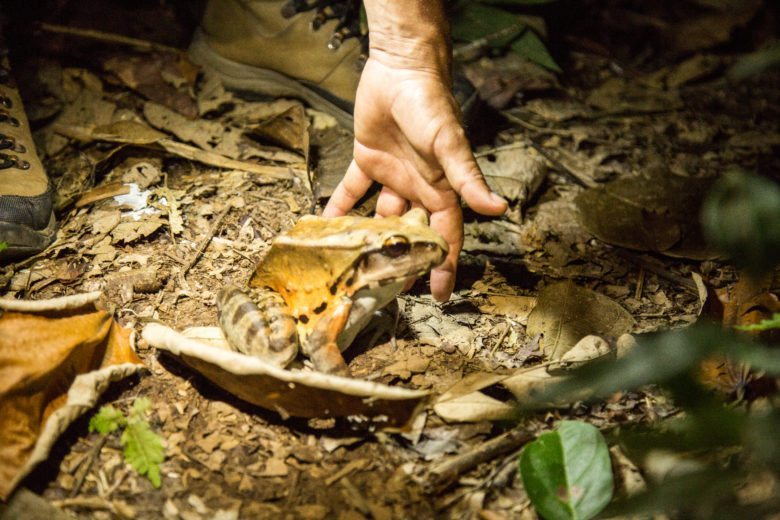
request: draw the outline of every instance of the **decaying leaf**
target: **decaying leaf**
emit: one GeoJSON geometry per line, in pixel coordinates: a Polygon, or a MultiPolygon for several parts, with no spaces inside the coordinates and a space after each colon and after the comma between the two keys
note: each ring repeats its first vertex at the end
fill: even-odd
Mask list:
{"type": "MultiPolygon", "coordinates": [[[[283,369],[259,359],[195,341],[167,327],[153,323],[144,327],[143,336],[149,344],[178,356],[183,362],[219,386],[247,402],[278,412],[284,417],[367,417],[381,427],[393,428],[402,426],[412,419],[428,393],[316,372],[283,369]]],[[[203,329],[199,329],[199,334],[203,334],[203,329]]]]}
{"type": "Polygon", "coordinates": [[[624,78],[611,78],[599,87],[591,92],[586,101],[590,105],[610,114],[656,112],[673,110],[683,108],[683,103],[677,90],[661,90],[649,88],[634,81],[630,81],[624,78]]]}
{"type": "Polygon", "coordinates": [[[523,401],[534,393],[543,391],[549,384],[560,381],[564,376],[550,376],[545,366],[529,368],[521,368],[510,374],[497,374],[482,372],[477,372],[467,375],[436,399],[433,409],[443,420],[455,422],[473,422],[503,420],[510,420],[517,417],[519,406],[523,401]],[[481,392],[495,385],[499,385],[512,393],[515,399],[504,402],[489,396],[481,392]]]}
{"type": "Polygon", "coordinates": [[[267,143],[296,151],[305,156],[308,156],[309,140],[309,120],[302,105],[294,105],[284,112],[254,126],[248,134],[267,143]]]}
{"type": "Polygon", "coordinates": [[[112,72],[126,85],[149,99],[166,106],[190,118],[194,118],[199,114],[196,103],[188,89],[194,84],[198,69],[187,58],[186,53],[164,53],[156,52],[133,56],[114,56],[102,64],[106,70],[112,72]]]}
{"type": "Polygon", "coordinates": [[[522,143],[517,143],[479,153],[475,156],[490,188],[494,191],[510,201],[517,202],[522,208],[539,188],[544,180],[548,171],[546,161],[532,148],[522,143]]]}
{"type": "Polygon", "coordinates": [[[101,141],[147,146],[157,149],[162,149],[169,153],[184,158],[220,168],[242,170],[256,174],[261,180],[265,179],[269,182],[281,179],[290,179],[296,175],[305,175],[292,167],[281,167],[231,159],[219,154],[197,148],[193,146],[172,140],[165,134],[136,121],[118,121],[114,123],[93,128],[85,127],[66,126],[55,123],[53,127],[55,131],[63,135],[86,142],[101,141]]]}
{"type": "Polygon", "coordinates": [[[618,304],[609,298],[592,290],[577,286],[570,280],[545,287],[540,293],[536,306],[529,316],[527,331],[529,335],[542,334],[541,348],[549,360],[558,360],[585,336],[592,334],[613,337],[617,337],[631,330],[635,322],[630,314],[618,304]]]}
{"type": "Polygon", "coordinates": [[[605,242],[643,251],[659,252],[671,256],[704,260],[716,256],[704,244],[698,216],[704,194],[713,182],[709,179],[684,178],[660,173],[619,179],[600,187],[587,190],[578,195],[575,202],[579,211],[580,222],[586,229],[605,242]]]}
{"type": "Polygon", "coordinates": [[[119,326],[106,311],[97,309],[95,303],[101,293],[90,293],[48,300],[30,301],[0,300],[3,313],[0,317],[0,499],[6,499],[14,488],[36,464],[45,459],[57,438],[71,422],[94,405],[109,383],[138,371],[143,366],[131,346],[130,331],[119,326]]]}
{"type": "Polygon", "coordinates": [[[490,314],[504,316],[517,321],[522,324],[526,324],[529,315],[536,304],[536,297],[519,295],[486,294],[487,303],[479,307],[481,311],[490,314]]]}

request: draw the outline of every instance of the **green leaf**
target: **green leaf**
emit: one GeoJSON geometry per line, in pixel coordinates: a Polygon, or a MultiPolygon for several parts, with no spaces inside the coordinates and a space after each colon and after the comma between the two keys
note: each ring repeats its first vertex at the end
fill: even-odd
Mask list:
{"type": "Polygon", "coordinates": [[[561,69],[549,53],[546,47],[540,38],[530,28],[509,46],[513,51],[522,57],[552,71],[562,73],[561,69]]]}
{"type": "Polygon", "coordinates": [[[0,252],[4,251],[8,246],[7,242],[0,242],[0,252]]]}
{"type": "Polygon", "coordinates": [[[139,474],[146,475],[154,487],[159,488],[161,484],[160,468],[164,458],[164,446],[161,438],[152,431],[148,423],[141,418],[129,421],[121,437],[121,442],[124,447],[124,460],[133,467],[139,474]]]}
{"type": "Polygon", "coordinates": [[[140,397],[135,400],[132,406],[130,413],[130,419],[139,418],[143,418],[145,413],[151,408],[151,402],[148,398],[144,397],[140,397]]]}
{"type": "Polygon", "coordinates": [[[737,169],[732,169],[722,176],[712,188],[705,199],[700,213],[705,236],[709,242],[723,253],[732,257],[737,265],[756,272],[765,272],[770,270],[780,262],[780,186],[771,180],[737,169]]]}
{"type": "Polygon", "coordinates": [[[112,406],[108,405],[109,406],[104,406],[90,419],[89,426],[89,431],[92,432],[96,431],[104,435],[112,432],[125,425],[126,421],[124,414],[112,406]]]}
{"type": "Polygon", "coordinates": [[[475,2],[464,2],[458,4],[452,22],[452,36],[455,41],[470,42],[490,37],[512,26],[516,26],[517,30],[499,38],[490,39],[490,45],[499,48],[505,46],[522,31],[526,29],[526,25],[515,16],[501,9],[479,4],[475,2]]]}
{"type": "Polygon", "coordinates": [[[613,478],[609,453],[606,443],[598,429],[588,423],[573,421],[562,421],[556,431],[543,434],[524,448],[520,458],[520,471],[524,486],[538,513],[547,520],[570,519],[582,520],[593,518],[611,501],[613,490],[613,478]]]}
{"type": "Polygon", "coordinates": [[[780,313],[775,313],[771,318],[762,320],[762,321],[756,324],[744,325],[734,327],[738,330],[747,331],[765,331],[775,329],[780,329],[780,313]]]}

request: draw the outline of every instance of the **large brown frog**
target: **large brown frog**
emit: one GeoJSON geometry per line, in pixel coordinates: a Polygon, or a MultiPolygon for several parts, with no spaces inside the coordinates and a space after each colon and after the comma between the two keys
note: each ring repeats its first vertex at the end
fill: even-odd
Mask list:
{"type": "Polygon", "coordinates": [[[232,347],[238,351],[284,367],[293,360],[300,349],[321,372],[348,376],[349,371],[341,354],[370,319],[373,313],[394,299],[409,278],[423,275],[444,260],[448,250],[446,242],[429,227],[426,212],[416,208],[402,216],[378,219],[362,217],[325,218],[312,216],[303,217],[290,231],[277,237],[267,255],[259,264],[245,292],[233,286],[224,288],[218,295],[219,323],[232,347]]]}

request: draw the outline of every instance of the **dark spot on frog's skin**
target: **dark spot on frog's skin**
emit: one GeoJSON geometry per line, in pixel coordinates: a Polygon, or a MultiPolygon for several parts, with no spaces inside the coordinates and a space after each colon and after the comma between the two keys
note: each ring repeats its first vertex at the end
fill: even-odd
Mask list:
{"type": "Polygon", "coordinates": [[[354,276],[350,276],[345,282],[345,285],[348,287],[352,286],[354,283],[354,276]]]}
{"type": "Polygon", "coordinates": [[[299,320],[298,319],[296,316],[292,316],[292,318],[294,322],[295,323],[297,324],[299,320]]]}
{"type": "Polygon", "coordinates": [[[327,309],[327,302],[323,302],[317,307],[312,311],[316,314],[320,314],[323,312],[327,309]]]}
{"type": "Polygon", "coordinates": [[[332,295],[335,295],[337,292],[338,288],[337,284],[334,284],[330,286],[329,291],[332,295]]]}
{"type": "Polygon", "coordinates": [[[308,316],[304,314],[303,314],[298,317],[299,321],[304,324],[307,324],[309,320],[308,316]]]}

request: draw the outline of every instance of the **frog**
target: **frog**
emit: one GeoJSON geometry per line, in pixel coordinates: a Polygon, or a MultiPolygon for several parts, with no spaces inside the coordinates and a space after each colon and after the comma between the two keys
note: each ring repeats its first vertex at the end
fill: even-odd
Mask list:
{"type": "Polygon", "coordinates": [[[301,353],[310,360],[317,371],[339,376],[351,376],[343,354],[376,312],[394,300],[410,279],[420,277],[443,262],[448,252],[447,242],[429,226],[427,212],[416,207],[402,215],[377,218],[354,216],[331,217],[304,216],[288,231],[277,236],[266,255],[259,263],[244,290],[232,284],[222,288],[217,295],[218,321],[230,347],[234,350],[284,368],[301,353]]]}

